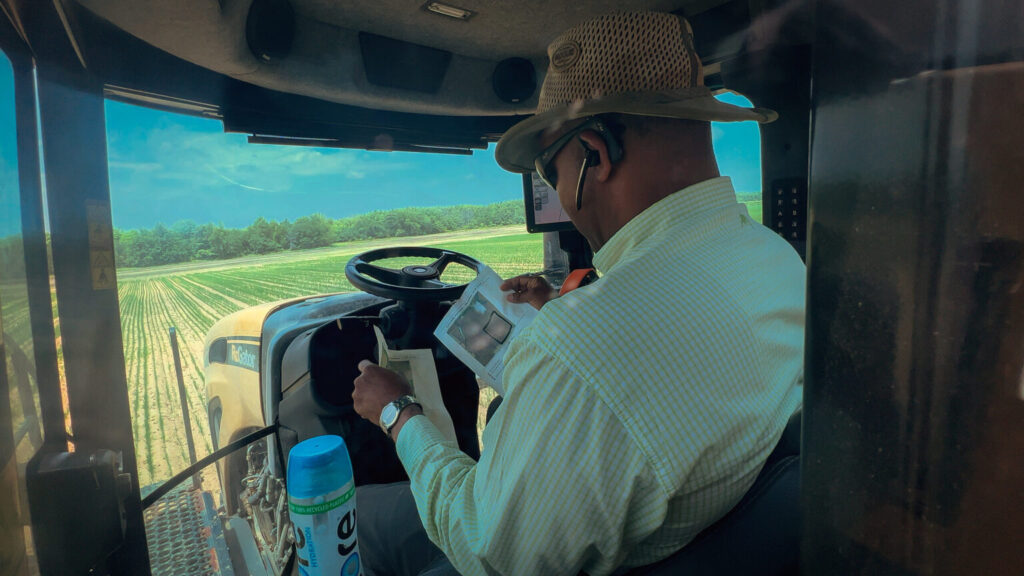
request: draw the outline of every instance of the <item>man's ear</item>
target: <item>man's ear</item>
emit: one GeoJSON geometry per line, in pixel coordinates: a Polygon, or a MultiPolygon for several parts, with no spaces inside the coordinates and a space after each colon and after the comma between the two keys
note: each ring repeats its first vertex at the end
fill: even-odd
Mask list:
{"type": "Polygon", "coordinates": [[[592,165],[595,170],[594,176],[601,182],[605,182],[611,177],[614,167],[610,158],[607,144],[601,136],[594,131],[590,130],[586,130],[579,135],[579,139],[589,148],[599,155],[600,162],[592,165]]]}

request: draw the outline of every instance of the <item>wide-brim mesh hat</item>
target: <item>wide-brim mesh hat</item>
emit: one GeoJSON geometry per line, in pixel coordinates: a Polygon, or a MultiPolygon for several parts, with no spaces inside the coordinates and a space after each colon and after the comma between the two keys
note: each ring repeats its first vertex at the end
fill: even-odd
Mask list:
{"type": "Polygon", "coordinates": [[[548,46],[549,66],[540,94],[536,114],[510,128],[499,141],[496,148],[496,161],[506,170],[523,173],[534,170],[534,160],[541,151],[540,138],[544,132],[558,129],[565,121],[606,113],[615,113],[705,121],[736,121],[753,120],[766,124],[778,117],[774,111],[762,108],[745,108],[718,101],[704,84],[702,64],[694,49],[692,29],[686,19],[672,14],[652,12],[633,12],[607,15],[588,21],[568,30],[548,46]]]}

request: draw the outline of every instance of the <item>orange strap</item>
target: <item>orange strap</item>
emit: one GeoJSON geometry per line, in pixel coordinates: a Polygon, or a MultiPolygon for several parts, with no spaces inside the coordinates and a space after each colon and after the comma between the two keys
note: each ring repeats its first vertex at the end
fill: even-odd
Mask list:
{"type": "Polygon", "coordinates": [[[591,268],[575,269],[569,274],[560,289],[559,296],[564,295],[582,286],[589,284],[598,278],[595,269],[591,268]]]}

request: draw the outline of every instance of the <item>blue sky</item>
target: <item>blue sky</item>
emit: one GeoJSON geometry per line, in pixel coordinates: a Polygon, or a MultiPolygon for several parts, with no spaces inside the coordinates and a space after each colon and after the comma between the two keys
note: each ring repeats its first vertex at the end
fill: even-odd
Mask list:
{"type": "MultiPolygon", "coordinates": [[[[278,220],[295,218],[317,212],[333,218],[407,206],[433,206],[459,204],[481,204],[522,198],[522,177],[502,171],[494,159],[494,147],[466,156],[397,152],[386,152],[248,144],[245,135],[224,133],[220,122],[165,113],[115,102],[106,103],[113,220],[116,227],[126,229],[190,219],[198,223],[218,222],[230,227],[244,227],[260,216],[278,220]]],[[[753,123],[715,124],[713,130],[722,173],[733,176],[738,191],[760,190],[758,129],[753,123]]]]}
{"type": "MultiPolygon", "coordinates": [[[[146,228],[187,219],[200,223],[212,222],[231,227],[245,227],[259,216],[274,220],[293,219],[318,212],[333,218],[398,207],[488,203],[522,198],[521,176],[502,171],[493,158],[493,147],[467,156],[276,146],[247,143],[245,135],[224,133],[220,121],[173,114],[110,101],[106,104],[110,185],[114,225],[119,229],[146,228]]],[[[732,176],[738,192],[760,191],[758,127],[753,122],[713,124],[713,135],[722,173],[732,176]]],[[[15,194],[2,193],[0,208],[17,198],[17,186],[12,74],[6,59],[0,59],[0,187],[14,186],[15,194]]],[[[742,97],[724,95],[720,99],[749,106],[742,97]]],[[[4,220],[15,211],[4,209],[4,220]]],[[[0,222],[4,230],[14,223],[0,222]]]]}

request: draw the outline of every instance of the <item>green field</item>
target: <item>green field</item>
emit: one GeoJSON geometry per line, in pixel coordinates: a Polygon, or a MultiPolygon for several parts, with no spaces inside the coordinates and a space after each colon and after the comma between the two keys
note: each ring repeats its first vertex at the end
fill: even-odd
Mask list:
{"type": "MultiPolygon", "coordinates": [[[[520,226],[426,236],[344,244],[309,251],[281,253],[226,261],[183,264],[155,268],[118,270],[119,292],[127,375],[141,485],[162,481],[189,464],[168,330],[171,325],[177,327],[191,421],[199,458],[213,450],[206,413],[207,398],[202,371],[202,349],[205,335],[217,320],[235,311],[261,303],[309,295],[355,291],[344,277],[344,266],[353,255],[378,246],[429,245],[459,251],[484,262],[504,278],[543,267],[542,236],[525,234],[520,226]]],[[[467,280],[470,271],[454,265],[442,278],[453,283],[467,280]]]]}

